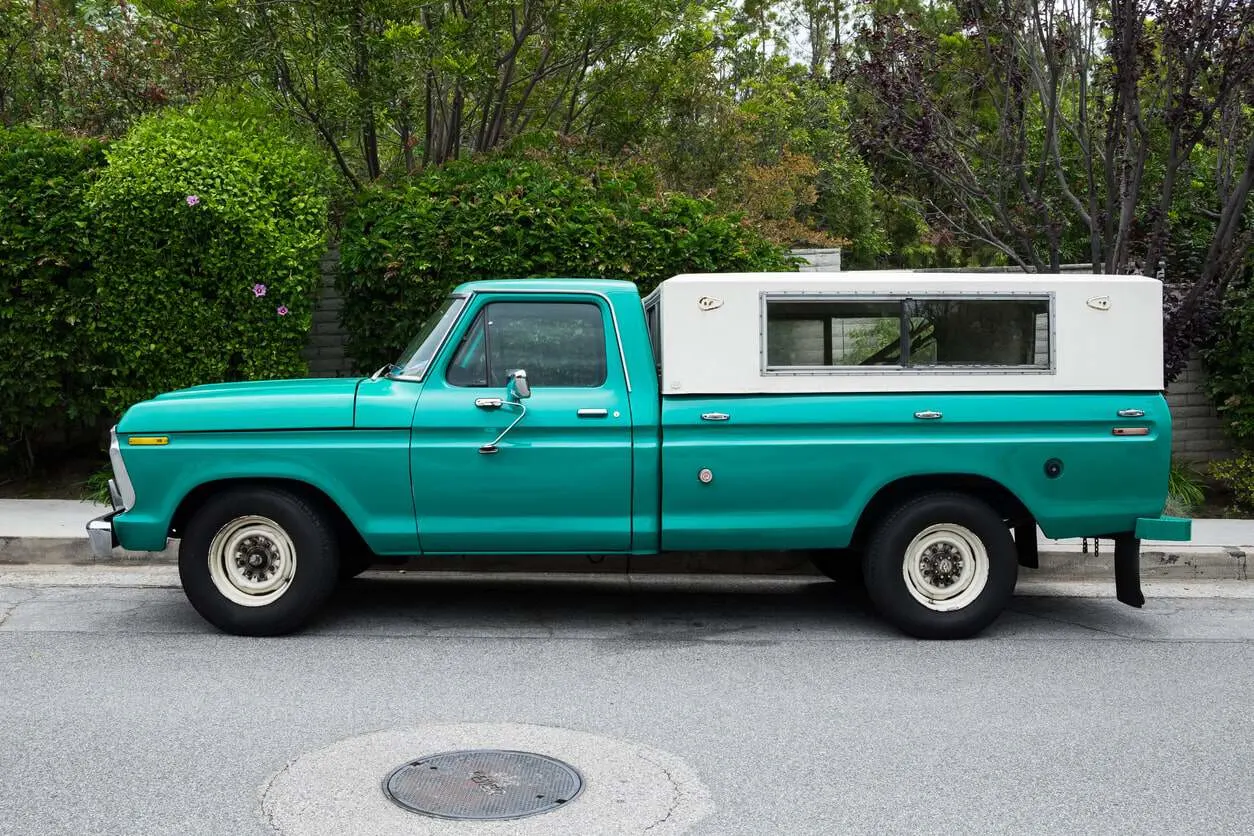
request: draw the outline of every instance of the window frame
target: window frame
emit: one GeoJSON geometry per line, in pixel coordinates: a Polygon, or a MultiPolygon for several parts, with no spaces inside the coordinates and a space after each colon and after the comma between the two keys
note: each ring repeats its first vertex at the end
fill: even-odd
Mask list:
{"type": "Polygon", "coordinates": [[[1055,375],[1057,371],[1057,339],[1056,294],[1052,291],[933,291],[890,293],[879,292],[779,291],[764,291],[759,294],[759,354],[760,374],[765,377],[786,376],[909,375],[1055,375]],[[975,364],[957,365],[910,365],[909,348],[909,303],[913,301],[1047,301],[1048,366],[975,364]],[[842,302],[859,303],[884,302],[900,304],[901,330],[901,357],[905,363],[876,365],[772,366],[768,364],[768,307],[771,302],[842,302]]]}
{"type": "Polygon", "coordinates": [[[663,365],[662,349],[661,296],[660,290],[655,290],[642,300],[645,316],[646,329],[649,339],[650,349],[653,354],[655,370],[660,377],[663,365]]]}
{"type": "MultiPolygon", "coordinates": [[[[473,291],[463,310],[458,326],[452,330],[438,357],[439,377],[442,384],[451,388],[465,390],[501,390],[504,385],[469,386],[452,383],[449,379],[449,371],[464,341],[489,306],[496,303],[567,303],[591,305],[600,313],[604,337],[608,338],[607,326],[613,337],[613,345],[617,350],[623,383],[629,396],[633,390],[617,316],[612,302],[608,296],[598,291],[586,290],[522,290],[494,289],[473,291]]],[[[611,371],[614,352],[607,342],[606,351],[605,378],[599,385],[590,387],[542,387],[548,389],[597,390],[616,385],[611,371]]],[[[488,340],[485,326],[485,352],[488,340]]]]}

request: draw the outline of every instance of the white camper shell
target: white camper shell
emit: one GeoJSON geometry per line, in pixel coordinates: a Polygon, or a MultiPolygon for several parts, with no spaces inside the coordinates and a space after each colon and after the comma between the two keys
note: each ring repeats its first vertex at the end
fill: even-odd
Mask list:
{"type": "Polygon", "coordinates": [[[1080,274],[934,273],[903,271],[852,271],[833,273],[766,273],[678,275],[665,281],[644,300],[660,366],[663,395],[896,392],[1159,391],[1163,390],[1162,285],[1152,277],[1080,274]]]}

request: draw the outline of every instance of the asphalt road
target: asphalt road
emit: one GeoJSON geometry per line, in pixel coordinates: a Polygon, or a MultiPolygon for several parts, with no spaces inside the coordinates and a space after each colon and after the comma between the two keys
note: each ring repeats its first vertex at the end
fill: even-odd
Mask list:
{"type": "Polygon", "coordinates": [[[259,640],[222,636],[200,621],[176,589],[160,586],[62,585],[0,573],[0,834],[230,834],[349,832],[329,819],[351,808],[362,832],[481,833],[643,832],[635,813],[654,815],[652,833],[740,834],[877,833],[1254,833],[1249,773],[1254,753],[1254,598],[1153,597],[1141,612],[1106,598],[1024,597],[983,637],[961,643],[926,643],[903,638],[875,620],[861,596],[812,578],[748,581],[735,578],[360,578],[346,587],[317,626],[299,637],[259,640]],[[463,740],[555,752],[589,775],[589,790],[566,809],[512,824],[448,824],[397,810],[380,793],[384,764],[400,765],[404,748],[463,740]],[[618,807],[604,789],[611,774],[622,784],[618,807]]]}

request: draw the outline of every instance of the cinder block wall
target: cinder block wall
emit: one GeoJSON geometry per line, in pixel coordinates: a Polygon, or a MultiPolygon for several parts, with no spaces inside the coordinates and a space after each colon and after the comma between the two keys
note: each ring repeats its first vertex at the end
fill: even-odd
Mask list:
{"type": "Polygon", "coordinates": [[[321,264],[321,281],[318,300],[315,307],[310,338],[304,354],[312,377],[330,377],[349,376],[353,365],[345,352],[346,334],[340,322],[340,314],[343,303],[335,284],[338,270],[339,256],[338,247],[331,247],[323,258],[321,264]]]}
{"type": "Polygon", "coordinates": [[[1195,355],[1190,358],[1187,369],[1169,386],[1167,396],[1173,420],[1173,452],[1183,459],[1199,463],[1231,456],[1231,447],[1225,435],[1222,422],[1202,387],[1205,377],[1205,371],[1199,358],[1195,355]]]}

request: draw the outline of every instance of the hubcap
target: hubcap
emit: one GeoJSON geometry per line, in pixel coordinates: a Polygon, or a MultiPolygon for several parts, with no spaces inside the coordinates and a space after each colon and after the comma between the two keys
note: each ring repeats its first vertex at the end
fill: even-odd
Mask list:
{"type": "Polygon", "coordinates": [[[273,520],[259,516],[246,516],[232,520],[221,528],[211,542],[208,557],[210,576],[216,588],[227,599],[244,606],[263,606],[272,603],[284,594],[290,586],[296,567],[295,547],[285,530],[273,520]]]}
{"type": "Polygon", "coordinates": [[[942,612],[960,610],[975,601],[983,591],[988,582],[989,564],[987,552],[981,540],[967,528],[956,524],[944,523],[930,526],[918,534],[906,548],[903,563],[903,578],[912,597],[927,608],[942,612]]]}

